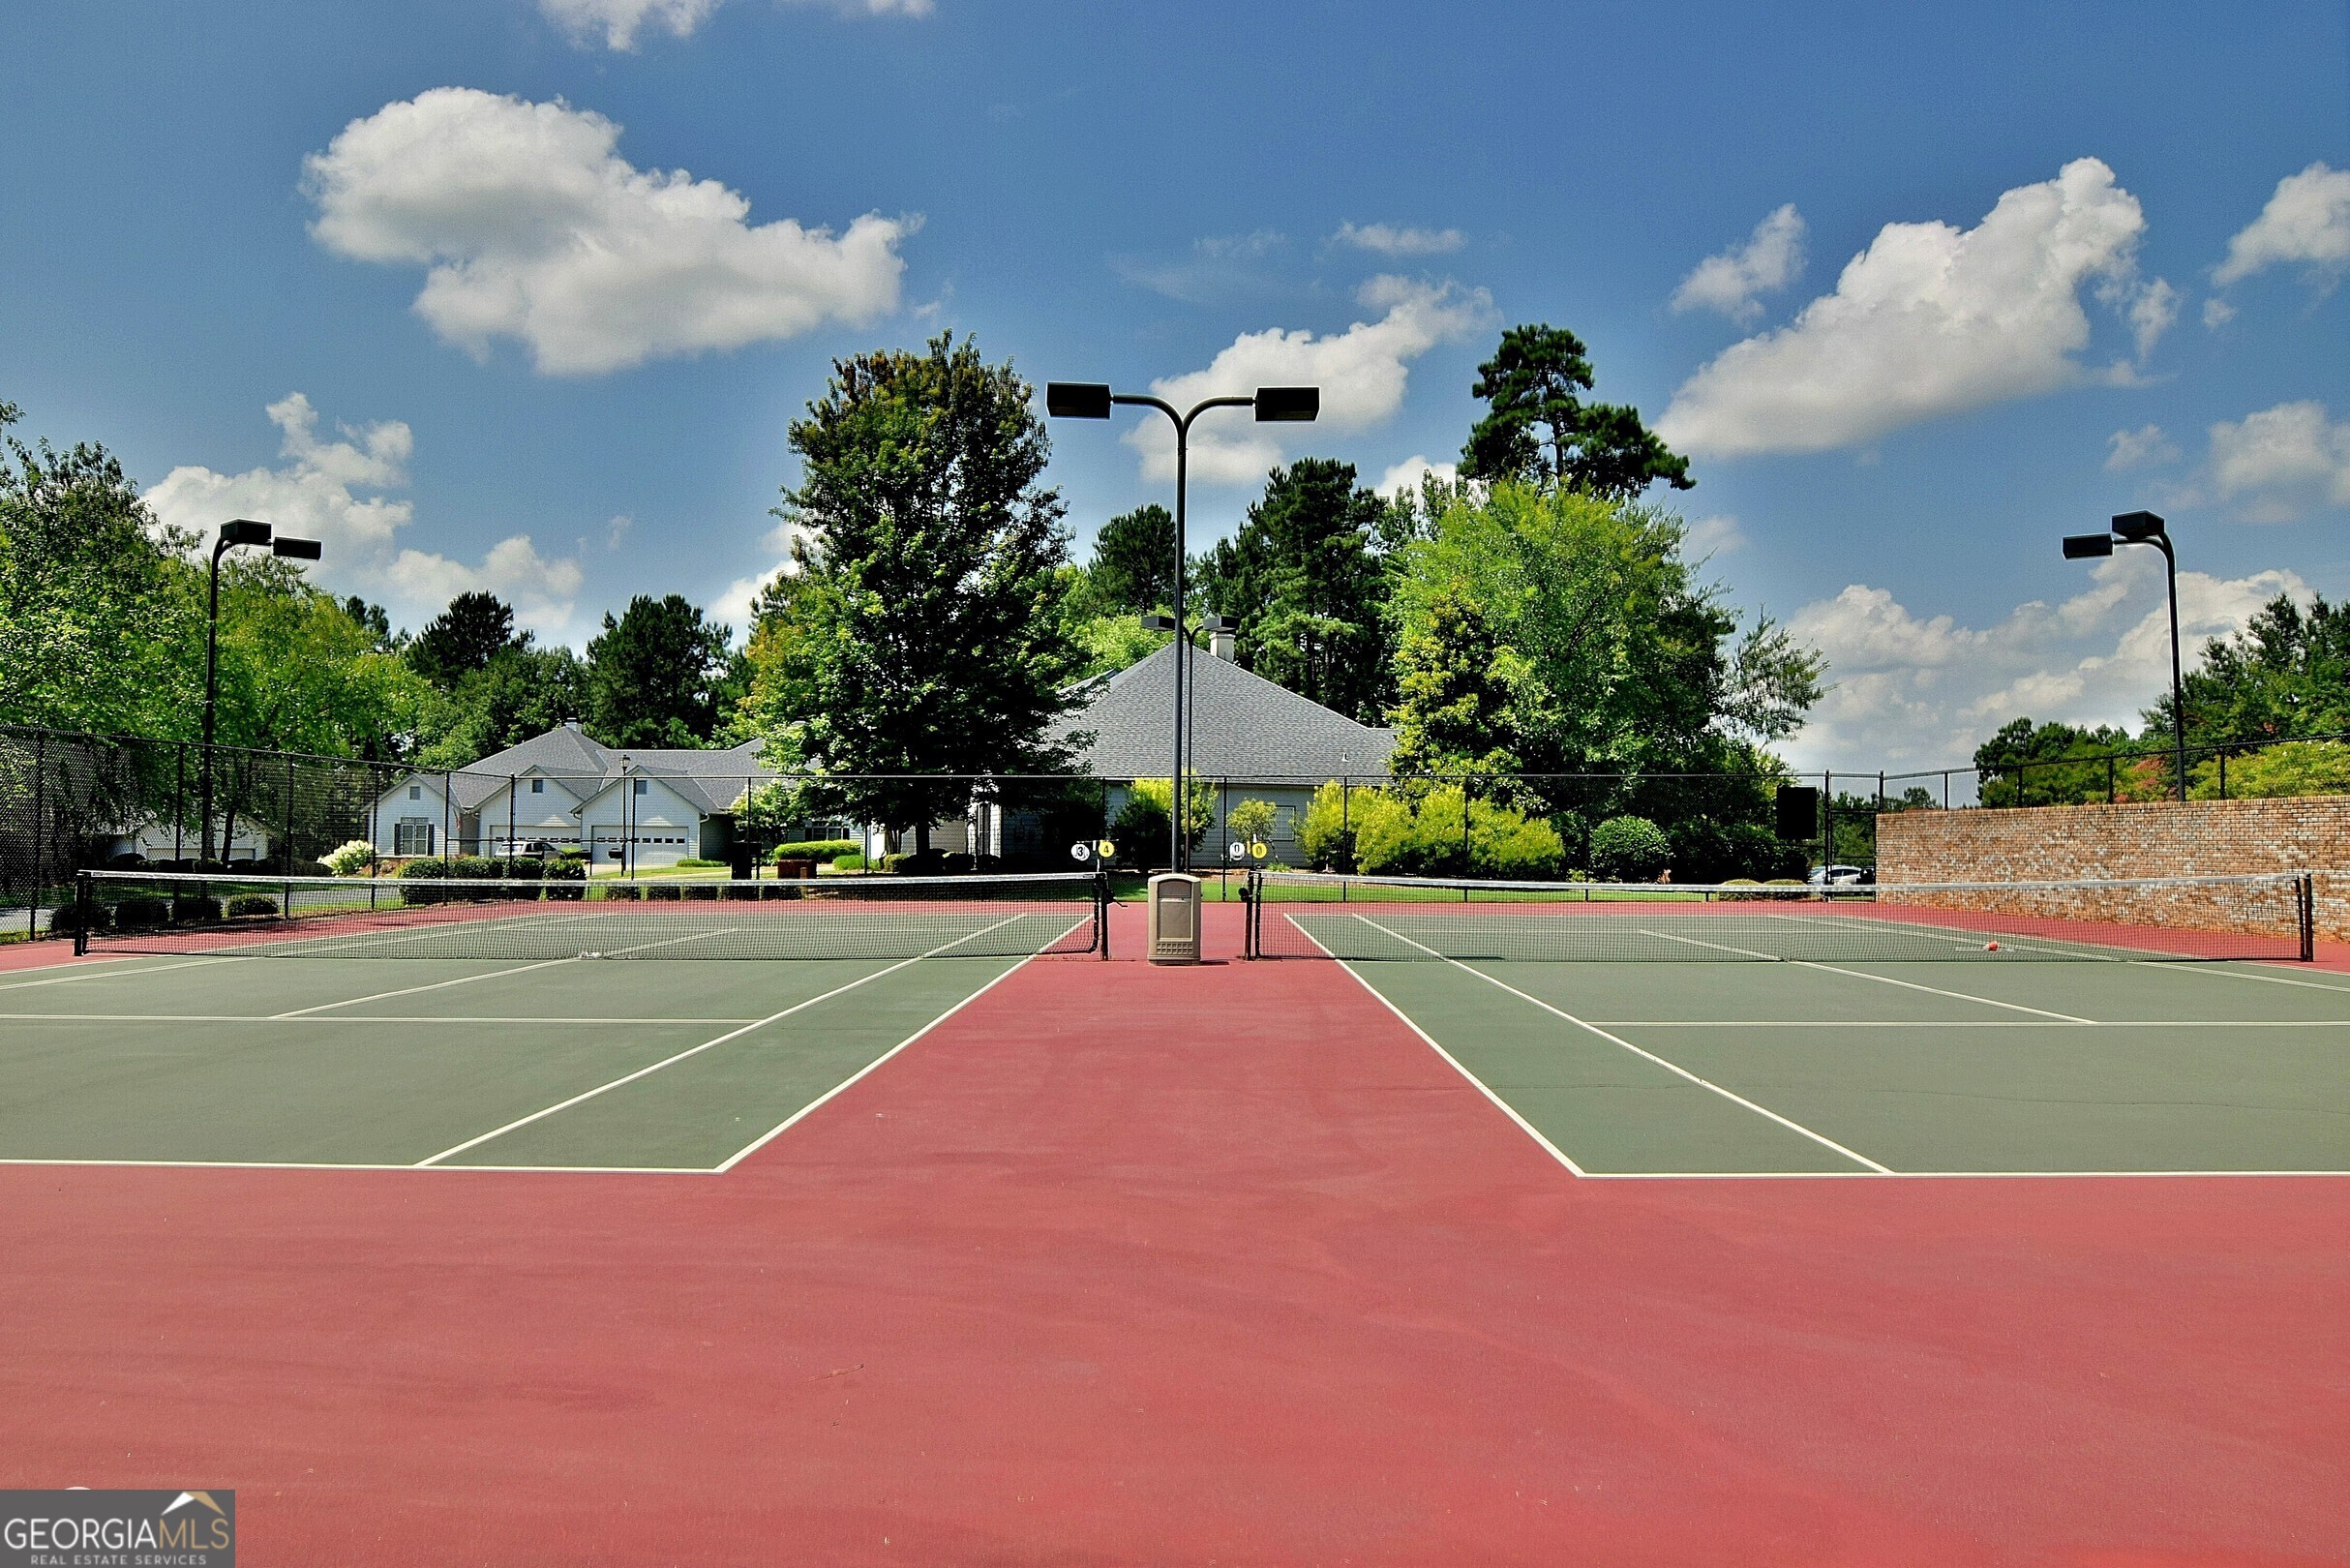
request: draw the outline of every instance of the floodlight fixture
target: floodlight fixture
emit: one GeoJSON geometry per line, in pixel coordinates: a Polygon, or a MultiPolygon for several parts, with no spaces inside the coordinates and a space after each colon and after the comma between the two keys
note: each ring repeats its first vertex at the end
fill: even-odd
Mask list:
{"type": "Polygon", "coordinates": [[[1312,422],[1317,418],[1320,403],[1320,390],[1314,386],[1258,387],[1252,399],[1256,422],[1312,422]]]}
{"type": "Polygon", "coordinates": [[[2156,514],[2143,510],[2115,515],[2111,520],[2112,532],[2128,542],[2148,542],[2166,533],[2165,520],[2156,514]]]}
{"type": "Polygon", "coordinates": [[[273,531],[271,524],[240,519],[225,523],[220,529],[216,548],[221,550],[248,545],[259,546],[271,543],[273,531]]]}
{"type": "Polygon", "coordinates": [[[2065,536],[2063,542],[2063,553],[2066,559],[2081,559],[2110,557],[2115,549],[2115,539],[2108,532],[2065,536]]]}
{"type": "Polygon", "coordinates": [[[1050,417],[1106,419],[1111,415],[1112,387],[1105,383],[1049,382],[1046,389],[1047,413],[1050,417]]]}
{"type": "Polygon", "coordinates": [[[280,558],[296,559],[315,560],[321,558],[323,547],[319,541],[283,537],[278,537],[272,543],[272,554],[280,558]]]}
{"type": "Polygon", "coordinates": [[[1204,623],[1204,629],[1213,633],[1217,632],[1237,633],[1240,623],[1236,618],[1223,615],[1216,615],[1208,618],[1204,623]]]}
{"type": "Polygon", "coordinates": [[[1172,616],[1161,613],[1144,614],[1139,618],[1139,623],[1143,629],[1156,632],[1165,632],[1170,633],[1176,630],[1176,623],[1172,616]]]}

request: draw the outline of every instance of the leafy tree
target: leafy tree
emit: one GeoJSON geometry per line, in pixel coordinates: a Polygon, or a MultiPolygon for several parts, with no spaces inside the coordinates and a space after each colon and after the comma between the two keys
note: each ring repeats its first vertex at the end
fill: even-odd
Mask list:
{"type": "Polygon", "coordinates": [[[701,610],[677,593],[657,599],[642,594],[633,597],[620,618],[605,614],[602,632],[588,647],[587,684],[589,725],[599,739],[612,746],[690,748],[708,743],[715,729],[730,665],[730,629],[705,620],[701,610]]]}
{"type": "Polygon", "coordinates": [[[1574,333],[1543,324],[1515,326],[1505,331],[1493,358],[1481,365],[1472,392],[1490,407],[1473,428],[1462,454],[1461,475],[1484,480],[1522,479],[1548,487],[1578,487],[1603,497],[1629,499],[1659,479],[1677,489],[1691,489],[1687,460],[1671,452],[1631,407],[1582,402],[1581,395],[1593,387],[1593,372],[1583,344],[1574,333]]]}
{"type": "Polygon", "coordinates": [[[2141,748],[2124,730],[2111,726],[2082,728],[2060,722],[2035,724],[2027,716],[2012,721],[1977,747],[1973,758],[1978,773],[1978,798],[1985,806],[2071,804],[2106,800],[2110,787],[2119,799],[2147,798],[2141,787],[2145,769],[2126,762],[2109,767],[2104,759],[2114,753],[2141,748]]]}
{"type": "MultiPolygon", "coordinates": [[[[499,651],[528,646],[529,634],[516,637],[512,608],[489,592],[470,591],[460,594],[407,645],[407,657],[412,669],[443,689],[454,689],[465,678],[486,672],[499,651]]],[[[363,612],[352,617],[366,623],[363,612]]]]}
{"type": "Polygon", "coordinates": [[[1672,843],[1657,824],[1637,815],[1620,815],[1602,822],[1592,830],[1589,852],[1593,876],[1609,882],[1648,882],[1668,868],[1672,856],[1672,843]]]}
{"type": "Polygon", "coordinates": [[[817,792],[826,807],[915,829],[919,853],[926,853],[931,823],[967,805],[971,784],[942,776],[1051,771],[1068,761],[1046,731],[1070,703],[1061,690],[1082,660],[1063,622],[1064,506],[1056,492],[1039,487],[1049,445],[1032,408],[1032,388],[1008,365],[984,364],[972,341],[936,337],[921,353],[887,349],[837,361],[825,396],[789,429],[804,476],[778,511],[804,538],[800,618],[781,719],[806,764],[829,774],[919,774],[914,778],[840,780],[817,792]]]}
{"type": "MultiPolygon", "coordinates": [[[[2254,752],[2230,758],[2224,781],[2228,798],[2250,799],[2350,794],[2350,744],[2333,740],[2280,741],[2254,752]]],[[[2190,797],[2198,799],[2216,799],[2220,792],[2220,769],[2217,758],[2194,764],[2190,769],[2190,797]]]]}
{"type": "Polygon", "coordinates": [[[1396,652],[1399,702],[1393,715],[1398,740],[1389,765],[1397,773],[1516,772],[1523,766],[1518,750],[1521,697],[1532,676],[1526,661],[1506,646],[1482,605],[1461,582],[1439,583],[1426,598],[1396,652]]]}
{"type": "Polygon", "coordinates": [[[1218,543],[1200,565],[1201,600],[1212,610],[1239,620],[1236,653],[1242,666],[1340,712],[1375,724],[1392,699],[1385,606],[1389,583],[1378,548],[1390,503],[1357,482],[1353,466],[1330,460],[1305,459],[1270,473],[1266,489],[1233,537],[1218,543]]]}
{"type": "MultiPolygon", "coordinates": [[[[2217,744],[2350,732],[2350,604],[2330,604],[2321,594],[2305,610],[2284,593],[2259,609],[2242,632],[2208,645],[2197,666],[2184,678],[2189,745],[2217,744]]],[[[2167,691],[2146,714],[2146,743],[2159,745],[2171,740],[2171,701],[2167,691]]]]}
{"type": "MultiPolygon", "coordinates": [[[[11,438],[0,464],[0,722],[163,736],[190,733],[200,697],[203,606],[184,556],[194,537],[159,527],[117,460],[99,445],[82,444],[61,454],[45,441],[36,450],[11,438]]],[[[15,407],[0,403],[0,428],[17,419],[15,407]]]]}
{"type": "Polygon", "coordinates": [[[1092,558],[1085,570],[1088,605],[1096,614],[1132,616],[1166,609],[1172,605],[1177,546],[1174,518],[1164,507],[1152,503],[1111,519],[1101,526],[1095,539],[1092,558]]]}
{"type": "Polygon", "coordinates": [[[358,595],[350,595],[342,602],[345,613],[355,622],[367,630],[380,643],[388,647],[400,646],[405,641],[405,632],[396,637],[390,623],[388,613],[382,606],[371,603],[358,595]]]}
{"type": "Polygon", "coordinates": [[[527,632],[493,656],[487,668],[463,679],[454,692],[439,694],[429,706],[419,740],[418,763],[429,768],[460,768],[586,714],[588,709],[588,666],[566,647],[537,648],[527,632]]]}
{"type": "MultiPolygon", "coordinates": [[[[1776,766],[1753,742],[1789,732],[1819,694],[1823,662],[1763,620],[1740,639],[1740,618],[1695,578],[1680,553],[1683,525],[1670,513],[1578,491],[1550,491],[1502,480],[1482,496],[1460,494],[1401,555],[1393,606],[1422,694],[1397,715],[1413,729],[1416,753],[1462,764],[1499,752],[1532,772],[1765,774],[1776,766]],[[1470,678],[1480,658],[1489,674],[1470,678]]],[[[1768,809],[1765,793],[1751,787],[1733,800],[1723,791],[1706,792],[1718,810],[1756,815],[1768,809]]],[[[1631,801],[1552,795],[1549,806],[1612,815],[1631,801]]],[[[1650,807],[1674,818],[1691,813],[1686,803],[1656,801],[1650,807]]]]}
{"type": "Polygon", "coordinates": [[[1372,798],[1354,830],[1356,868],[1368,874],[1446,876],[1533,877],[1556,873],[1562,862],[1565,848],[1557,831],[1548,823],[1489,800],[1464,797],[1462,787],[1450,785],[1411,793],[1387,791],[1372,798]]]}

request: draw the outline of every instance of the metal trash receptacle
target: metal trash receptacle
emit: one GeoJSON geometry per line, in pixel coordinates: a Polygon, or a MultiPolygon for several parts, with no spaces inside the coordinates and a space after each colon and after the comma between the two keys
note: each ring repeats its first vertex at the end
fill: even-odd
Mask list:
{"type": "Polygon", "coordinates": [[[1195,964],[1201,960],[1200,927],[1201,879],[1185,873],[1165,872],[1151,877],[1148,886],[1148,958],[1153,964],[1195,964]]]}

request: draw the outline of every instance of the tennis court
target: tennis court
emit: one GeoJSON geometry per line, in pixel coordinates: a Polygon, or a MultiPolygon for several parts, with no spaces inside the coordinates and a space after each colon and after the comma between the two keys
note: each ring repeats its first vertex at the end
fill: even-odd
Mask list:
{"type": "Polygon", "coordinates": [[[2095,886],[2098,918],[2084,917],[2082,890],[2068,885],[1893,890],[1901,899],[1835,902],[1811,893],[1769,902],[1593,896],[1589,889],[1275,875],[1264,880],[1252,942],[1263,955],[1337,960],[1580,1176],[2341,1173],[2350,1167],[2350,980],[2297,960],[2310,948],[2305,889],[2291,878],[2179,879],[2095,886]],[[2163,912],[2222,905],[2228,919],[2183,921],[2163,912]]]}

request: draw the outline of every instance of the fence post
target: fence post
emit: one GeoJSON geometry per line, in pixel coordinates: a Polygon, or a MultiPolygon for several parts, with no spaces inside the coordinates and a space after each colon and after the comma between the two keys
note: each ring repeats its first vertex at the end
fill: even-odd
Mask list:
{"type": "MultiPolygon", "coordinates": [[[[1352,874],[1356,863],[1350,819],[1351,794],[1350,775],[1341,775],[1340,780],[1341,791],[1341,841],[1343,860],[1341,868],[1341,874],[1352,874]]],[[[1341,883],[1341,903],[1347,900],[1346,885],[1341,883]]]]}
{"type": "Polygon", "coordinates": [[[453,772],[444,769],[443,787],[443,814],[440,850],[445,868],[451,859],[449,845],[450,822],[453,799],[453,772]]]}
{"type": "Polygon", "coordinates": [[[42,897],[46,831],[45,797],[46,729],[35,731],[36,746],[33,823],[34,835],[31,895],[28,901],[28,941],[38,936],[38,918],[42,897]]]}
{"type": "Polygon", "coordinates": [[[184,780],[186,741],[174,742],[175,769],[173,806],[173,820],[174,833],[173,859],[176,868],[184,868],[186,859],[184,850],[185,786],[184,780]]]}
{"type": "MultiPolygon", "coordinates": [[[[516,818],[516,793],[518,789],[518,776],[510,774],[508,794],[509,801],[509,830],[506,842],[506,856],[509,860],[515,857],[516,818]]],[[[747,783],[745,795],[747,799],[747,783]]]]}
{"type": "Polygon", "coordinates": [[[2110,753],[2106,756],[2108,780],[2108,804],[2115,803],[2118,799],[2116,759],[2114,754],[2110,753]]]}
{"type": "Polygon", "coordinates": [[[1823,771],[1821,798],[1822,825],[1822,846],[1821,897],[1825,900],[1830,883],[1828,868],[1832,863],[1833,841],[1832,836],[1833,810],[1832,769],[1823,771]]]}
{"type": "Polygon", "coordinates": [[[2223,749],[2217,753],[2217,772],[2218,798],[2222,800],[2227,799],[2227,753],[2223,749]]]}
{"type": "Polygon", "coordinates": [[[295,760],[289,755],[286,762],[286,786],[282,859],[285,872],[291,875],[294,857],[294,829],[296,776],[295,760]]]}

